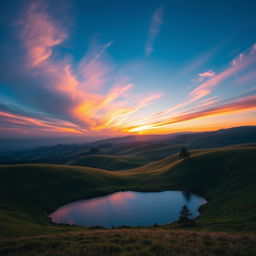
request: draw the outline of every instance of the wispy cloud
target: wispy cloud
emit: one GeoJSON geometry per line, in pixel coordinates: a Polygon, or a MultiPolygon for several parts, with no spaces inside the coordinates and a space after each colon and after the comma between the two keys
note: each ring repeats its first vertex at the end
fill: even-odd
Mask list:
{"type": "Polygon", "coordinates": [[[135,85],[124,80],[121,76],[117,77],[111,73],[111,63],[106,60],[102,60],[104,54],[114,42],[110,41],[102,45],[93,45],[82,59],[78,65],[74,65],[72,59],[65,56],[56,58],[54,51],[68,36],[64,29],[46,12],[47,7],[41,2],[31,4],[21,24],[21,40],[26,52],[25,60],[26,64],[26,76],[30,78],[33,82],[31,85],[32,93],[37,94],[41,91],[43,92],[38,99],[31,97],[29,84],[24,92],[24,97],[27,101],[36,105],[39,110],[52,117],[43,118],[29,117],[27,113],[19,114],[15,114],[8,108],[0,114],[0,122],[2,127],[8,128],[16,126],[23,134],[26,127],[45,134],[61,132],[79,133],[88,133],[102,129],[110,129],[119,131],[119,126],[120,122],[128,119],[130,115],[147,106],[161,96],[160,94],[151,94],[143,95],[139,98],[132,93],[132,90],[135,85]],[[133,99],[137,97],[136,101],[133,99]]]}
{"type": "Polygon", "coordinates": [[[250,50],[245,53],[240,53],[237,58],[233,59],[232,62],[231,66],[226,69],[222,72],[218,74],[213,76],[212,78],[201,84],[196,88],[189,94],[192,100],[197,100],[202,98],[211,93],[214,87],[215,87],[219,84],[224,80],[239,72],[250,65],[254,62],[256,61],[256,55],[254,51],[253,50],[254,45],[250,50]]]}
{"type": "Polygon", "coordinates": [[[237,111],[241,111],[249,109],[254,109],[256,105],[255,96],[239,99],[229,104],[215,107],[215,105],[221,101],[215,96],[207,98],[213,91],[213,90],[225,80],[237,74],[247,68],[252,66],[256,61],[256,52],[253,45],[251,48],[236,57],[226,69],[218,74],[210,70],[199,74],[198,77],[203,79],[198,86],[188,94],[185,101],[163,111],[143,119],[133,122],[131,121],[129,125],[128,131],[133,132],[144,130],[147,131],[147,130],[151,131],[155,129],[160,130],[165,126],[169,124],[191,120],[200,118],[204,116],[227,114],[237,111]],[[185,109],[187,108],[189,113],[187,115],[185,109]],[[205,107],[209,107],[214,106],[211,108],[204,109],[205,107]],[[248,105],[246,102],[248,99],[248,105]],[[191,113],[190,111],[196,111],[191,113]]]}
{"type": "Polygon", "coordinates": [[[199,73],[198,76],[200,80],[201,81],[202,81],[207,78],[211,78],[215,76],[215,72],[214,72],[211,70],[201,73],[199,73]]]}
{"type": "Polygon", "coordinates": [[[90,75],[87,73],[92,73],[91,70],[93,68],[97,65],[98,61],[102,56],[107,49],[113,44],[113,41],[110,41],[108,42],[98,49],[93,50],[97,53],[94,54],[96,55],[92,57],[94,58],[88,57],[87,59],[86,55],[80,62],[78,70],[79,69],[78,75],[77,73],[76,76],[78,79],[81,74],[85,74],[85,76],[86,76],[90,75]]]}
{"type": "MultiPolygon", "coordinates": [[[[237,56],[239,57],[236,57],[236,58],[232,60],[232,65],[235,66],[239,65],[243,60],[244,59],[244,55],[245,54],[241,53],[237,56]]],[[[252,54],[254,52],[252,51],[251,51],[252,54]]],[[[253,48],[251,49],[253,50],[253,48]]]]}
{"type": "MultiPolygon", "coordinates": [[[[23,110],[15,111],[7,102],[4,106],[0,105],[0,135],[15,133],[48,135],[67,134],[93,134],[106,131],[116,133],[147,131],[159,131],[173,124],[215,115],[227,115],[231,113],[255,108],[255,96],[232,100],[226,103],[214,93],[216,87],[221,85],[223,81],[232,77],[245,70],[237,84],[253,79],[255,73],[252,65],[256,60],[256,45],[241,53],[223,70],[218,73],[207,69],[197,75],[194,88],[185,94],[184,100],[175,105],[170,105],[161,112],[152,106],[163,94],[154,92],[150,93],[139,94],[135,84],[121,72],[116,72],[115,67],[108,57],[108,50],[113,45],[113,41],[108,41],[102,44],[92,44],[80,62],[76,63],[71,56],[62,55],[59,47],[68,37],[67,29],[47,13],[47,6],[37,1],[29,7],[20,25],[20,35],[21,43],[25,50],[25,54],[19,64],[13,62],[9,71],[13,79],[8,83],[20,101],[15,103],[23,110]],[[141,114],[147,106],[150,110],[147,116],[141,114]]],[[[159,7],[153,15],[149,31],[149,37],[145,49],[145,55],[151,55],[156,38],[159,33],[163,15],[163,8],[159,7]]]]}
{"type": "Polygon", "coordinates": [[[65,121],[51,118],[36,118],[25,116],[21,114],[16,114],[4,111],[0,111],[1,130],[6,131],[14,130],[20,132],[24,134],[35,134],[39,135],[46,132],[51,133],[58,134],[82,134],[84,131],[78,126],[70,122],[65,121]]]}
{"type": "Polygon", "coordinates": [[[237,99],[225,104],[219,105],[212,107],[203,108],[200,110],[194,112],[190,112],[175,116],[169,118],[161,122],[154,122],[142,125],[134,126],[128,128],[128,131],[133,132],[135,132],[143,130],[154,130],[164,126],[171,125],[176,123],[188,121],[211,116],[221,115],[225,115],[230,114],[235,112],[239,112],[252,109],[256,109],[256,95],[251,95],[253,96],[248,96],[243,98],[237,99]]]}
{"type": "Polygon", "coordinates": [[[62,43],[67,36],[66,31],[58,27],[57,25],[44,10],[46,9],[46,4],[42,4],[42,2],[35,2],[30,5],[27,11],[26,15],[21,23],[23,25],[22,30],[20,35],[23,41],[24,45],[27,49],[28,64],[31,69],[35,67],[46,60],[53,55],[53,47],[58,45],[62,43]]]}
{"type": "Polygon", "coordinates": [[[243,53],[240,53],[236,58],[231,61],[231,65],[223,71],[218,74],[210,70],[210,71],[205,72],[198,75],[199,78],[203,79],[200,84],[189,93],[185,101],[178,104],[158,114],[158,115],[163,116],[176,110],[186,107],[199,100],[209,95],[214,89],[216,87],[226,79],[238,73],[255,62],[256,60],[256,55],[254,49],[253,51],[254,45],[250,49],[243,53]]]}
{"type": "Polygon", "coordinates": [[[145,46],[145,55],[148,56],[152,54],[155,41],[157,36],[160,32],[160,28],[163,22],[163,7],[161,6],[162,7],[158,7],[152,16],[148,34],[148,39],[145,46]]]}
{"type": "Polygon", "coordinates": [[[228,42],[240,33],[243,28],[244,27],[241,27],[235,32],[228,36],[227,38],[220,42],[219,43],[197,57],[189,63],[181,70],[180,75],[186,75],[190,73],[194,73],[195,71],[199,69],[213,58],[222,47],[228,42]]]}
{"type": "Polygon", "coordinates": [[[202,54],[203,55],[197,57],[197,58],[193,60],[189,63],[181,70],[180,74],[183,75],[187,75],[187,74],[195,72],[198,69],[210,60],[219,49],[220,48],[220,44],[212,48],[206,52],[202,54]]]}
{"type": "Polygon", "coordinates": [[[192,79],[191,81],[195,83],[199,83],[211,78],[215,76],[216,75],[214,71],[210,70],[207,71],[202,73],[200,73],[196,76],[198,77],[192,79]]]}

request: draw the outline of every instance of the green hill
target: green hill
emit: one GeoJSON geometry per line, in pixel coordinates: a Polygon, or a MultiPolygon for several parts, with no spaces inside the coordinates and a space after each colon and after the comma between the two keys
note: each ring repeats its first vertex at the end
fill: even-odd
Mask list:
{"type": "Polygon", "coordinates": [[[210,228],[227,230],[227,229],[256,231],[256,173],[255,171],[256,161],[255,157],[256,153],[256,147],[232,147],[224,149],[210,150],[207,152],[199,152],[193,156],[189,161],[177,161],[170,164],[170,168],[167,170],[163,167],[150,173],[143,181],[143,183],[150,184],[154,181],[160,188],[171,188],[183,190],[192,191],[205,197],[209,202],[204,208],[198,222],[201,225],[210,228]]]}
{"type": "Polygon", "coordinates": [[[112,192],[117,190],[124,185],[125,179],[119,177],[107,171],[85,167],[66,166],[60,165],[36,164],[28,164],[26,165],[18,165],[0,166],[0,172],[1,178],[0,187],[1,195],[0,193],[1,211],[0,215],[1,231],[2,235],[6,235],[10,232],[15,234],[21,230],[29,233],[34,231],[28,229],[28,223],[43,225],[50,225],[46,212],[50,212],[60,205],[79,198],[87,198],[112,192]],[[16,222],[18,230],[13,229],[16,222]],[[23,229],[25,224],[27,228],[23,229]]]}
{"type": "Polygon", "coordinates": [[[85,155],[73,160],[66,163],[66,164],[70,165],[74,165],[90,167],[99,168],[107,170],[114,170],[112,171],[130,169],[135,168],[144,164],[145,164],[145,160],[142,159],[137,157],[127,156],[106,155],[85,155]]]}
{"type": "MultiPolygon", "coordinates": [[[[91,154],[90,152],[91,148],[99,148],[99,154],[104,155],[122,156],[123,160],[134,163],[135,165],[128,168],[136,167],[138,163],[136,159],[140,159],[139,164],[143,161],[143,164],[159,160],[179,151],[182,146],[186,146],[190,149],[200,149],[220,147],[244,143],[256,143],[256,126],[243,126],[209,132],[185,133],[179,133],[160,135],[134,135],[123,137],[112,138],[83,144],[61,144],[53,146],[46,146],[24,150],[7,150],[8,144],[10,143],[14,146],[14,141],[11,142],[9,140],[3,141],[4,150],[1,150],[1,142],[0,145],[0,163],[3,164],[41,163],[64,164],[71,161],[74,161],[80,157],[91,154]],[[133,162],[132,158],[136,160],[133,162]]],[[[20,142],[17,142],[16,149],[20,142]]],[[[25,142],[23,140],[22,146],[25,142]]],[[[93,166],[99,168],[103,167],[93,166]]]]}
{"type": "Polygon", "coordinates": [[[256,145],[240,145],[224,148],[193,151],[191,159],[185,161],[177,159],[177,154],[153,163],[133,169],[120,172],[115,172],[85,167],[41,164],[17,165],[6,165],[0,167],[0,227],[3,245],[0,250],[0,254],[19,255],[34,255],[35,251],[41,248],[42,252],[36,255],[72,255],[68,245],[73,248],[73,255],[82,255],[83,251],[87,250],[89,255],[102,255],[102,250],[107,253],[103,255],[159,255],[159,248],[167,247],[165,255],[204,255],[209,247],[209,255],[253,255],[255,251],[255,235],[224,233],[217,235],[211,231],[256,232],[256,175],[255,171],[256,161],[256,145]],[[120,190],[154,191],[169,190],[182,190],[194,192],[208,199],[208,204],[203,207],[201,214],[196,221],[198,225],[195,229],[200,232],[193,231],[193,240],[187,231],[180,231],[176,223],[156,228],[140,229],[120,229],[101,231],[65,225],[52,224],[46,215],[61,205],[73,201],[84,198],[88,198],[120,190]],[[122,237],[133,241],[129,248],[121,244],[122,237]],[[185,238],[194,242],[187,243],[181,241],[185,238]],[[148,235],[138,238],[141,231],[148,235]],[[185,254],[182,248],[189,250],[189,254],[185,254]],[[101,245],[94,246],[97,241],[101,241],[101,245]],[[210,247],[211,239],[217,238],[210,247]],[[197,244],[199,249],[194,249],[193,244],[197,244]],[[165,234],[169,238],[161,239],[165,234]],[[175,239],[175,243],[170,241],[175,239]],[[225,241],[224,245],[221,241],[225,241]]]}

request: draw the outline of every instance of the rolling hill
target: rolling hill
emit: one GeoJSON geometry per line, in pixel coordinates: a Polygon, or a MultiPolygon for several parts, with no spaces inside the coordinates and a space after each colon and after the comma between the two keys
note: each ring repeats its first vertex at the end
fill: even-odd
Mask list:
{"type": "Polygon", "coordinates": [[[136,255],[137,249],[147,255],[158,255],[156,247],[167,247],[166,255],[171,252],[175,255],[184,255],[182,248],[187,248],[189,254],[193,252],[193,244],[198,244],[197,255],[208,247],[211,251],[210,255],[218,255],[232,251],[237,255],[252,255],[256,250],[255,246],[256,236],[247,232],[256,232],[256,175],[255,171],[256,161],[255,157],[256,151],[256,144],[247,144],[214,149],[192,151],[192,158],[188,160],[177,160],[177,154],[137,168],[117,172],[85,167],[61,165],[43,164],[0,165],[0,195],[1,209],[0,214],[1,246],[0,253],[15,255],[33,255],[37,249],[41,248],[37,255],[45,255],[49,254],[64,255],[71,253],[68,244],[72,245],[74,255],[80,255],[85,249],[91,255],[100,255],[101,246],[99,244],[92,250],[94,236],[103,243],[107,255],[131,255],[127,252],[132,252],[136,255]],[[80,199],[98,196],[121,190],[153,191],[172,190],[179,190],[190,191],[206,198],[209,202],[201,210],[201,215],[196,219],[197,225],[193,231],[181,231],[179,226],[175,223],[154,228],[98,230],[52,224],[46,215],[63,204],[80,199]],[[118,242],[124,236],[133,241],[130,249],[118,242]],[[142,232],[148,234],[146,238],[148,244],[144,244],[139,237],[142,232]],[[190,239],[193,233],[193,243],[181,241],[183,239],[190,239]],[[174,239],[176,242],[177,248],[169,242],[174,239]],[[159,239],[164,235],[168,235],[169,239],[159,239]],[[81,246],[79,241],[83,241],[86,237],[87,241],[81,246]],[[210,247],[211,239],[217,239],[210,247]],[[211,231],[221,231],[226,233],[215,233],[211,231]],[[243,232],[238,235],[232,233],[243,232]],[[227,242],[223,245],[223,239],[227,242]]]}
{"type": "Polygon", "coordinates": [[[136,167],[144,165],[146,163],[145,160],[137,157],[129,156],[104,155],[85,155],[87,156],[82,156],[74,160],[70,161],[65,164],[70,165],[74,165],[90,167],[99,168],[107,170],[111,170],[115,171],[118,170],[122,170],[136,168],[136,167]]]}
{"type": "MultiPolygon", "coordinates": [[[[193,156],[190,160],[185,161],[181,160],[177,160],[177,154],[150,164],[137,168],[120,172],[112,172],[99,169],[84,167],[42,164],[14,165],[5,165],[0,167],[1,179],[1,201],[2,213],[9,212],[8,219],[15,213],[15,219],[18,212],[27,219],[37,220],[39,215],[40,222],[49,224],[47,218],[44,217],[44,211],[48,212],[67,202],[81,198],[85,198],[108,193],[115,191],[122,190],[157,191],[170,189],[185,190],[197,193],[207,198],[210,202],[200,218],[208,218],[208,212],[212,201],[220,199],[223,194],[236,195],[232,198],[236,199],[238,194],[242,197],[242,191],[255,192],[255,185],[256,181],[255,176],[255,161],[256,145],[242,145],[237,146],[208,150],[204,150],[192,152],[193,156]],[[33,208],[33,212],[39,212],[34,216],[30,216],[31,212],[26,210],[33,208]],[[31,203],[33,207],[28,207],[31,203]]],[[[254,193],[245,200],[255,200],[255,195],[254,193]]],[[[245,225],[244,229],[256,228],[253,226],[245,225]]],[[[215,213],[221,211],[220,207],[215,207],[215,213]]],[[[253,209],[254,205],[250,205],[248,212],[253,209]]],[[[230,211],[231,216],[234,211],[230,211]]],[[[235,203],[232,207],[236,207],[235,203]]]]}
{"type": "MultiPolygon", "coordinates": [[[[192,149],[212,148],[245,143],[256,143],[256,126],[251,126],[249,127],[238,127],[210,132],[190,133],[159,135],[141,135],[143,136],[134,135],[97,141],[91,143],[81,144],[46,146],[28,150],[6,151],[0,153],[0,163],[3,164],[28,163],[43,163],[64,164],[71,161],[75,161],[80,158],[86,157],[90,155],[90,149],[94,147],[99,147],[100,150],[98,155],[111,155],[115,158],[120,155],[125,159],[129,158],[128,163],[125,169],[132,168],[131,163],[138,167],[138,158],[140,163],[147,163],[164,158],[179,151],[182,145],[192,149]]],[[[98,168],[103,168],[100,166],[94,166],[98,168]]]]}

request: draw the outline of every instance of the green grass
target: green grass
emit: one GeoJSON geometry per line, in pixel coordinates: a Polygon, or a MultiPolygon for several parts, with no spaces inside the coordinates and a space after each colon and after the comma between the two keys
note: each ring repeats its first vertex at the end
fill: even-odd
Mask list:
{"type": "Polygon", "coordinates": [[[126,180],[106,171],[85,167],[40,164],[17,165],[1,166],[0,169],[1,176],[0,193],[1,210],[0,214],[1,232],[2,235],[25,233],[35,232],[34,226],[37,225],[40,230],[40,226],[43,230],[46,226],[50,224],[46,213],[53,211],[56,207],[79,198],[87,198],[112,192],[121,189],[124,185],[126,180]],[[17,231],[15,227],[12,223],[17,223],[17,231]],[[26,224],[26,229],[23,228],[26,224]]]}
{"type": "Polygon", "coordinates": [[[148,142],[142,142],[140,143],[132,144],[117,146],[113,149],[109,151],[109,153],[114,154],[122,155],[123,156],[127,156],[131,159],[132,158],[137,158],[142,159],[146,162],[148,163],[150,162],[159,160],[166,157],[179,151],[182,145],[178,144],[167,143],[161,142],[162,143],[148,142]]]}
{"type": "Polygon", "coordinates": [[[41,164],[8,165],[0,166],[0,231],[2,244],[0,254],[19,255],[39,255],[253,255],[255,251],[255,235],[246,232],[255,233],[256,229],[256,145],[240,145],[218,149],[200,150],[192,152],[192,158],[186,161],[178,160],[176,155],[133,169],[120,172],[103,170],[85,167],[41,164]],[[183,232],[176,223],[163,226],[157,229],[153,228],[122,229],[95,231],[87,228],[52,224],[46,215],[63,204],[80,199],[93,197],[121,190],[154,191],[169,190],[187,190],[198,194],[208,199],[208,204],[203,207],[200,217],[196,219],[197,225],[193,232],[198,235],[190,242],[191,227],[183,232]],[[122,243],[127,238],[135,241],[130,247],[126,247],[122,243]],[[147,245],[142,242],[144,232],[148,234],[147,245]],[[112,240],[111,237],[116,235],[121,237],[112,240]],[[213,233],[213,231],[225,231],[225,233],[213,233]],[[162,239],[165,235],[169,239],[162,239]],[[213,238],[214,244],[210,243],[213,238]],[[172,244],[172,240],[177,242],[172,244]],[[36,248],[41,248],[37,252],[36,248]]]}
{"type": "Polygon", "coordinates": [[[78,158],[71,161],[67,162],[68,165],[73,165],[89,167],[100,168],[100,169],[116,171],[117,170],[123,170],[135,168],[143,165],[146,163],[145,160],[137,157],[129,156],[106,155],[105,155],[85,155],[87,156],[82,156],[78,158]]]}

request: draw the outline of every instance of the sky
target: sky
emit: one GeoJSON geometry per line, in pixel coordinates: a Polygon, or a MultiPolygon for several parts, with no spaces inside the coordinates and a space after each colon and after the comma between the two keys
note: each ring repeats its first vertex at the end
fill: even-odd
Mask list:
{"type": "Polygon", "coordinates": [[[131,134],[157,134],[190,131],[207,131],[239,126],[256,125],[256,2],[252,0],[218,0],[214,1],[206,0],[74,0],[37,0],[11,0],[1,3],[0,16],[0,66],[0,138],[89,137],[87,138],[110,137],[131,134]]]}

